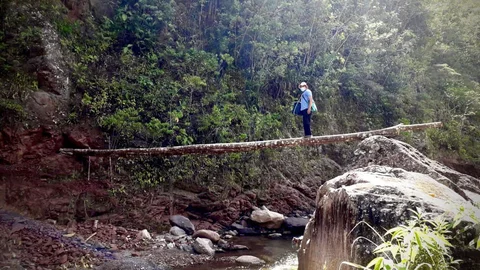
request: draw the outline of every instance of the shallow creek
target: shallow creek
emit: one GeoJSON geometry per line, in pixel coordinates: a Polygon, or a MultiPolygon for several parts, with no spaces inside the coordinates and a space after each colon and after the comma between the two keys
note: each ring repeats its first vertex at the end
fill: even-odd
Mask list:
{"type": "Polygon", "coordinates": [[[297,269],[297,258],[295,250],[291,247],[291,237],[286,238],[271,239],[264,237],[243,236],[241,237],[236,237],[231,240],[233,243],[249,247],[249,250],[245,250],[222,253],[217,253],[214,260],[203,264],[182,268],[182,270],[196,270],[227,269],[231,270],[240,269],[283,270],[290,270],[297,269]],[[222,261],[222,258],[229,257],[237,257],[243,255],[251,255],[262,259],[268,263],[263,266],[244,266],[228,260],[222,261]]]}

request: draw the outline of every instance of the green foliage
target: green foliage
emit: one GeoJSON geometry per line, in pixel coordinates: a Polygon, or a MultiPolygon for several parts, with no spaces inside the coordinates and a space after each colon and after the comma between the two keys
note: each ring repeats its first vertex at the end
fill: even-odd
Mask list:
{"type": "MultiPolygon", "coordinates": [[[[432,155],[444,151],[459,153],[459,157],[470,162],[480,163],[480,92],[478,71],[480,51],[478,36],[479,15],[474,12],[475,0],[467,0],[460,3],[445,0],[367,1],[342,0],[322,1],[279,0],[263,1],[196,1],[120,0],[111,17],[97,18],[87,11],[78,20],[67,16],[68,10],[60,0],[21,1],[0,1],[0,107],[3,121],[8,113],[15,120],[23,114],[21,108],[29,94],[39,89],[36,75],[26,65],[41,43],[43,28],[47,22],[57,30],[64,50],[70,53],[68,57],[75,95],[81,97],[81,106],[74,106],[67,120],[70,124],[82,118],[93,118],[116,142],[115,147],[144,146],[167,146],[203,143],[249,141],[301,136],[301,121],[290,113],[291,100],[299,96],[297,86],[300,81],[308,81],[320,111],[312,117],[314,134],[334,134],[386,127],[400,123],[444,121],[445,129],[428,131],[432,155]],[[41,18],[31,15],[40,12],[41,18]]],[[[240,160],[232,157],[212,160],[212,169],[223,165],[229,178],[240,177],[249,170],[226,164],[240,160]]],[[[404,133],[403,140],[412,140],[411,133],[404,133]]]]}
{"type": "Polygon", "coordinates": [[[172,1],[166,1],[146,0],[132,1],[124,0],[121,1],[112,25],[113,29],[111,29],[117,33],[117,37],[123,42],[133,45],[133,50],[137,53],[145,53],[153,49],[153,48],[157,43],[158,33],[164,29],[168,25],[172,15],[172,1]]]}
{"type": "Polygon", "coordinates": [[[466,125],[454,120],[448,122],[444,123],[444,129],[426,131],[431,143],[432,151],[452,151],[458,154],[464,160],[472,162],[480,162],[480,140],[479,142],[480,135],[480,131],[476,126],[466,125]]]}
{"type": "Polygon", "coordinates": [[[244,141],[247,139],[247,135],[249,124],[249,116],[250,116],[244,106],[229,104],[220,107],[215,104],[211,113],[200,118],[200,124],[198,130],[205,133],[207,138],[211,138],[214,141],[223,142],[244,141]]]}
{"type": "Polygon", "coordinates": [[[26,115],[26,114],[22,106],[14,101],[15,100],[5,99],[0,99],[0,128],[2,123],[8,123],[15,120],[19,120],[21,121],[26,115]]]}
{"type": "Polygon", "coordinates": [[[116,111],[113,115],[107,116],[100,119],[100,126],[117,133],[120,133],[125,136],[129,139],[133,138],[135,132],[142,128],[143,126],[140,120],[139,112],[132,108],[125,109],[116,111]]]}
{"type": "Polygon", "coordinates": [[[185,156],[168,158],[146,157],[142,157],[135,159],[121,160],[118,166],[129,172],[129,176],[133,184],[129,188],[144,190],[153,189],[161,189],[168,190],[174,185],[180,186],[186,190],[198,188],[221,193],[227,190],[229,186],[236,185],[242,187],[247,186],[251,188],[258,188],[265,184],[259,181],[261,173],[255,165],[261,159],[259,153],[236,153],[227,155],[209,157],[185,156]]]}
{"type": "Polygon", "coordinates": [[[36,66],[28,61],[39,55],[39,44],[41,44],[42,33],[44,24],[39,23],[39,17],[47,18],[47,21],[54,21],[62,17],[63,11],[62,6],[59,2],[50,0],[32,1],[24,1],[1,1],[0,6],[0,98],[0,111],[2,124],[11,124],[16,121],[23,120],[27,114],[25,113],[24,104],[29,94],[34,91],[37,91],[39,83],[36,75],[32,71],[36,66]]]}
{"type": "Polygon", "coordinates": [[[74,34],[79,32],[78,26],[79,28],[79,23],[70,21],[66,18],[63,18],[56,21],[55,21],[58,33],[62,36],[62,37],[67,38],[74,34]]]}
{"type": "Polygon", "coordinates": [[[355,264],[346,262],[342,263],[361,269],[390,270],[396,269],[413,270],[417,269],[421,270],[432,269],[455,269],[453,266],[459,263],[451,257],[451,250],[452,245],[449,240],[449,224],[442,215],[430,219],[423,213],[419,210],[416,211],[410,210],[415,216],[405,225],[400,225],[387,231],[381,238],[383,242],[375,248],[373,252],[379,256],[368,263],[365,267],[355,264]]]}
{"type": "Polygon", "coordinates": [[[147,162],[135,162],[132,170],[133,173],[130,174],[135,186],[143,190],[153,188],[165,183],[166,179],[161,169],[153,164],[147,160],[147,162]]]}
{"type": "MultiPolygon", "coordinates": [[[[373,0],[358,8],[352,1],[314,2],[307,4],[294,1],[288,4],[283,1],[270,1],[264,5],[253,1],[218,4],[210,1],[198,2],[141,0],[143,1],[120,1],[114,16],[96,21],[87,16],[85,20],[72,22],[63,18],[56,19],[56,25],[62,37],[62,44],[77,56],[72,65],[75,85],[83,93],[82,110],[77,112],[79,118],[86,115],[96,117],[103,126],[125,137],[143,140],[148,144],[161,145],[240,141],[282,137],[286,134],[301,134],[300,123],[289,112],[289,103],[299,80],[310,81],[318,107],[322,108],[314,127],[315,133],[336,133],[384,127],[409,119],[413,123],[439,119],[432,112],[437,108],[453,108],[440,114],[452,118],[466,107],[471,113],[475,107],[469,101],[479,93],[471,82],[455,73],[446,73],[443,80],[424,80],[433,74],[440,75],[447,68],[458,70],[453,64],[429,69],[431,58],[418,57],[431,43],[421,43],[422,35],[431,25],[425,24],[426,18],[407,25],[404,20],[418,11],[413,9],[391,8],[385,3],[373,0]],[[119,123],[128,119],[117,114],[127,111],[138,112],[133,124],[119,123]],[[306,7],[312,14],[306,18],[300,15],[306,7]],[[345,21],[337,16],[339,12],[352,19],[345,21]],[[420,76],[412,75],[412,70],[421,70],[420,76]],[[444,89],[443,94],[438,96],[435,89],[444,89]],[[426,89],[425,93],[411,90],[419,88],[426,89]]],[[[428,2],[409,0],[404,6],[415,5],[422,10],[431,10],[428,2]]],[[[479,125],[471,120],[475,116],[469,113],[463,124],[473,127],[479,125]]],[[[436,20],[435,30],[447,26],[436,20]]],[[[462,131],[467,141],[475,134],[462,131]]],[[[470,152],[461,156],[476,160],[470,152]]]]}
{"type": "MultiPolygon", "coordinates": [[[[473,209],[467,210],[462,206],[451,222],[449,224],[449,228],[455,231],[455,239],[463,245],[466,239],[467,244],[470,248],[480,250],[480,219],[475,213],[473,209]]],[[[478,202],[475,206],[477,211],[480,209],[478,202]]]]}

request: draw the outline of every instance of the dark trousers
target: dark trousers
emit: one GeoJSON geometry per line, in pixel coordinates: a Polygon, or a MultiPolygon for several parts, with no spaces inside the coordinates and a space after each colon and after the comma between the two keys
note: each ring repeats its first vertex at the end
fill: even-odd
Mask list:
{"type": "Polygon", "coordinates": [[[306,109],[302,111],[301,112],[303,120],[303,122],[304,132],[305,136],[311,136],[311,112],[309,115],[307,112],[308,110],[306,109]]]}

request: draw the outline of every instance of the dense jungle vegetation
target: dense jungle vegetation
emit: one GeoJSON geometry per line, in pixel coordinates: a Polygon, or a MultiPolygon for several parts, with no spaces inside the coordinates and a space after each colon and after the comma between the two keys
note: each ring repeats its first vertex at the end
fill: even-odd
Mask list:
{"type": "MultiPolygon", "coordinates": [[[[39,40],[42,28],[28,12],[22,14],[6,12],[8,5],[24,5],[26,10],[36,10],[58,30],[64,50],[71,55],[70,65],[74,88],[71,110],[65,122],[72,125],[84,118],[94,119],[110,136],[112,147],[135,146],[166,146],[204,143],[253,141],[301,135],[301,122],[290,113],[292,101],[299,97],[298,82],[308,82],[320,111],[313,116],[313,135],[351,132],[386,127],[401,123],[444,122],[445,129],[429,132],[429,150],[434,155],[448,150],[467,162],[480,163],[480,149],[480,7],[477,0],[202,0],[197,1],[143,0],[120,0],[116,2],[110,16],[94,16],[88,13],[73,19],[62,2],[53,0],[23,1],[2,0],[0,6],[0,74],[1,79],[0,106],[2,126],[25,117],[24,101],[29,94],[39,88],[34,76],[22,67],[33,44],[39,40]]],[[[248,167],[258,161],[267,162],[274,153],[267,152],[240,154],[214,158],[214,168],[225,168],[225,174],[257,177],[263,173],[261,168],[248,167]]],[[[172,169],[171,161],[159,158],[136,164],[141,185],[153,185],[162,180],[165,174],[156,171],[159,163],[172,169]]],[[[191,172],[188,165],[175,175],[201,177],[202,171],[191,172]]],[[[184,162],[196,163],[198,158],[184,157],[184,162]]]]}

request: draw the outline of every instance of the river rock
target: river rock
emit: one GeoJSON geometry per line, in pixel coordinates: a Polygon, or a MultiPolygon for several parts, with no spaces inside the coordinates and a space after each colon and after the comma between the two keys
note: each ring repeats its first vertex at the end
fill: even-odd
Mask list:
{"type": "Polygon", "coordinates": [[[250,249],[246,246],[242,245],[233,245],[233,244],[226,241],[222,239],[220,239],[217,244],[221,249],[229,251],[242,250],[248,250],[250,249]]]}
{"type": "Polygon", "coordinates": [[[268,237],[273,239],[274,238],[278,238],[282,237],[282,234],[280,233],[271,233],[273,234],[269,234],[268,237]]]}
{"type": "Polygon", "coordinates": [[[192,246],[188,244],[182,244],[179,246],[180,250],[182,250],[189,253],[194,253],[194,250],[192,246]]]}
{"type": "Polygon", "coordinates": [[[238,250],[249,250],[249,248],[247,246],[243,245],[231,245],[229,249],[229,250],[233,251],[238,250]]]}
{"type": "Polygon", "coordinates": [[[193,243],[193,248],[195,251],[196,252],[200,254],[206,254],[212,256],[215,254],[215,250],[212,248],[214,247],[212,242],[210,239],[202,238],[196,238],[193,243]]]}
{"type": "Polygon", "coordinates": [[[365,226],[358,226],[352,231],[355,225],[364,220],[379,232],[384,232],[384,228],[390,228],[402,224],[411,217],[411,213],[408,209],[420,209],[425,212],[437,214],[445,213],[449,215],[455,215],[461,205],[468,211],[473,211],[479,219],[480,213],[470,202],[446,186],[438,182],[429,175],[406,171],[402,169],[383,166],[370,166],[351,171],[326,182],[318,191],[315,215],[308,224],[298,253],[299,261],[299,270],[330,269],[338,269],[342,261],[348,261],[364,265],[371,259],[374,246],[365,241],[357,241],[354,247],[351,243],[359,236],[365,237],[375,242],[380,243],[371,229],[365,226]]]}
{"type": "Polygon", "coordinates": [[[254,256],[248,255],[244,255],[239,257],[235,260],[237,263],[245,264],[256,265],[261,265],[265,264],[265,261],[254,256]]]}
{"type": "Polygon", "coordinates": [[[225,234],[226,235],[234,236],[238,235],[238,232],[235,230],[228,230],[230,231],[226,231],[225,234]]]}
{"type": "Polygon", "coordinates": [[[476,202],[480,202],[480,180],[471,176],[458,172],[436,161],[430,159],[410,145],[400,141],[380,136],[372,136],[362,141],[354,152],[355,156],[351,168],[359,168],[371,165],[383,165],[391,167],[400,168],[413,172],[417,172],[429,175],[430,177],[447,186],[462,196],[476,202]]]}
{"type": "Polygon", "coordinates": [[[215,243],[219,241],[220,239],[220,235],[216,232],[209,230],[198,230],[191,236],[194,238],[198,237],[202,238],[206,238],[211,240],[211,241],[215,243]]]}
{"type": "Polygon", "coordinates": [[[296,235],[303,234],[306,226],[309,221],[309,218],[295,217],[288,217],[284,220],[283,227],[284,227],[286,231],[290,231],[292,234],[296,235]]]}
{"type": "Polygon", "coordinates": [[[252,221],[254,221],[260,224],[260,226],[270,229],[277,229],[281,227],[283,222],[285,218],[282,214],[268,210],[265,206],[261,209],[257,209],[253,211],[250,217],[252,221]]]}
{"type": "Polygon", "coordinates": [[[151,240],[152,238],[149,232],[147,232],[149,231],[145,229],[140,231],[137,234],[137,239],[147,239],[151,240]]]}
{"type": "Polygon", "coordinates": [[[182,229],[180,227],[174,226],[170,229],[169,233],[175,236],[181,236],[186,235],[186,232],[182,229]]]}
{"type": "Polygon", "coordinates": [[[303,235],[298,237],[293,237],[291,243],[293,248],[298,249],[300,246],[301,242],[303,239],[303,235]]]}
{"type": "Polygon", "coordinates": [[[230,226],[237,231],[239,235],[259,235],[262,233],[254,228],[246,227],[238,223],[234,223],[230,226]]]}
{"type": "Polygon", "coordinates": [[[217,244],[220,248],[227,250],[230,248],[230,245],[226,240],[220,239],[217,244]]]}
{"type": "Polygon", "coordinates": [[[189,219],[183,216],[179,215],[173,215],[175,216],[171,216],[169,220],[171,225],[174,226],[176,226],[184,230],[188,235],[192,235],[195,231],[195,227],[189,219]]]}

